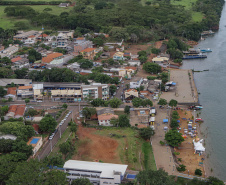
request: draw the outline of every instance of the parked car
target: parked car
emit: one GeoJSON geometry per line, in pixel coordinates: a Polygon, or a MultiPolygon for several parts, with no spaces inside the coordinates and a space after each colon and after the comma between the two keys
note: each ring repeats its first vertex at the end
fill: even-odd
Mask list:
{"type": "Polygon", "coordinates": [[[36,102],[40,103],[43,101],[39,100],[36,102]]]}

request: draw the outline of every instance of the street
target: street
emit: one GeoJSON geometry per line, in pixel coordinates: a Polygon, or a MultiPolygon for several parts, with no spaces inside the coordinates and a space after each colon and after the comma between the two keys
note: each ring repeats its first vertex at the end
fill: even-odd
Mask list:
{"type": "MultiPolygon", "coordinates": [[[[52,140],[47,139],[49,140],[47,142],[42,149],[36,157],[37,158],[40,160],[46,158],[44,157],[48,156],[51,151],[51,146],[52,144],[52,149],[53,149],[55,145],[58,141],[60,138],[60,133],[59,128],[57,132],[55,135],[52,140]]],[[[66,129],[68,126],[68,124],[71,120],[73,115],[74,120],[77,116],[78,118],[79,108],[78,106],[69,106],[68,109],[69,111],[73,111],[72,112],[66,120],[61,127],[61,134],[63,134],[63,133],[66,129]]]]}

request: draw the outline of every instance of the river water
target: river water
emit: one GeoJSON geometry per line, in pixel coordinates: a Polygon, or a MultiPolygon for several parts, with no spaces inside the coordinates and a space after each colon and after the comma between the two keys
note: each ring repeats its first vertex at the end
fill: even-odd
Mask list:
{"type": "Polygon", "coordinates": [[[199,42],[197,48],[205,49],[210,48],[212,49],[212,53],[208,53],[206,59],[194,60],[184,60],[181,68],[186,69],[193,69],[196,71],[200,71],[204,70],[209,69],[209,71],[201,72],[195,72],[194,76],[197,89],[200,94],[199,97],[200,103],[204,108],[201,112],[200,117],[204,119],[204,123],[201,124],[200,128],[202,133],[200,137],[205,139],[206,154],[207,156],[205,167],[207,168],[210,174],[209,175],[215,176],[225,181],[226,179],[226,6],[224,5],[220,21],[220,26],[219,31],[212,36],[203,41],[199,42]]]}

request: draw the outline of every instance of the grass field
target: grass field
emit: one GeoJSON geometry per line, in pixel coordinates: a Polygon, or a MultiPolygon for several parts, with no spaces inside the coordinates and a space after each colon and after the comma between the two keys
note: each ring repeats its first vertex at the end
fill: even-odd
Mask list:
{"type": "MultiPolygon", "coordinates": [[[[10,29],[14,28],[14,24],[21,21],[26,22],[26,23],[29,27],[29,30],[33,29],[36,30],[41,30],[41,27],[35,27],[30,24],[28,20],[24,19],[19,19],[12,17],[7,17],[5,13],[4,14],[4,10],[6,6],[0,6],[0,27],[6,29],[10,29]]],[[[59,15],[63,12],[68,12],[73,9],[73,7],[61,8],[57,6],[51,5],[39,5],[35,6],[31,6],[33,9],[41,13],[46,8],[50,8],[53,10],[48,12],[51,14],[58,15],[59,15]]]]}
{"type": "Polygon", "coordinates": [[[174,0],[171,0],[171,4],[175,5],[179,5],[184,6],[186,10],[191,10],[192,9],[192,5],[198,0],[182,0],[178,1],[174,0]]]}
{"type": "Polygon", "coordinates": [[[193,21],[197,22],[201,22],[203,18],[204,15],[200,12],[194,12],[193,10],[192,15],[192,17],[193,21]]]}
{"type": "Polygon", "coordinates": [[[121,163],[126,164],[128,164],[128,168],[132,170],[136,170],[151,169],[156,170],[156,167],[154,158],[151,145],[149,143],[138,137],[138,133],[137,130],[134,130],[130,128],[122,128],[124,129],[118,128],[114,128],[110,127],[112,128],[107,128],[100,131],[95,132],[95,134],[101,135],[106,137],[110,137],[110,134],[114,134],[114,136],[110,138],[117,140],[119,144],[117,150],[117,152],[120,157],[121,163]]]}

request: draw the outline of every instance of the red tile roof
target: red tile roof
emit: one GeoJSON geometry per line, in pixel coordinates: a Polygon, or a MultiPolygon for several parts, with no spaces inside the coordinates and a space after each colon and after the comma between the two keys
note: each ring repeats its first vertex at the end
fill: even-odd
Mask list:
{"type": "Polygon", "coordinates": [[[29,38],[34,38],[36,36],[32,35],[30,36],[27,37],[29,38]]]}
{"type": "Polygon", "coordinates": [[[39,130],[39,125],[38,124],[34,124],[31,126],[35,129],[34,130],[38,132],[39,130]]]}
{"type": "Polygon", "coordinates": [[[9,108],[8,112],[14,112],[16,117],[17,114],[18,115],[22,115],[23,117],[24,114],[26,105],[11,105],[9,108]]]}
{"type": "Polygon", "coordinates": [[[11,105],[9,108],[8,112],[14,112],[15,114],[17,107],[17,105],[11,105]]]}
{"type": "Polygon", "coordinates": [[[86,38],[82,37],[78,37],[78,38],[75,39],[77,40],[84,40],[86,38]]]}
{"type": "Polygon", "coordinates": [[[16,62],[22,59],[21,57],[17,57],[10,60],[13,62],[16,62]]]}
{"type": "Polygon", "coordinates": [[[47,37],[49,35],[46,34],[42,34],[38,36],[38,38],[47,37]]]}
{"type": "Polygon", "coordinates": [[[80,72],[80,74],[84,76],[87,75],[92,74],[90,73],[80,72]]]}
{"type": "Polygon", "coordinates": [[[18,88],[14,87],[9,87],[7,91],[7,95],[8,94],[16,95],[16,89],[18,88]]]}
{"type": "Polygon", "coordinates": [[[19,90],[32,89],[33,88],[32,85],[30,86],[19,86],[18,90],[19,88],[19,90]]]}
{"type": "Polygon", "coordinates": [[[95,48],[87,48],[81,51],[82,52],[90,52],[95,50],[95,48]]]}
{"type": "Polygon", "coordinates": [[[135,71],[136,69],[137,71],[137,67],[130,66],[126,66],[128,67],[125,67],[125,69],[131,69],[135,71]]]}
{"type": "Polygon", "coordinates": [[[61,53],[53,53],[48,55],[46,56],[48,57],[44,57],[43,56],[42,61],[46,63],[50,63],[52,61],[56,58],[61,57],[59,56],[63,56],[63,54],[61,53]]]}
{"type": "Polygon", "coordinates": [[[107,114],[103,114],[98,116],[98,120],[109,120],[113,118],[114,118],[118,119],[118,115],[111,114],[109,113],[105,113],[107,114]]]}

